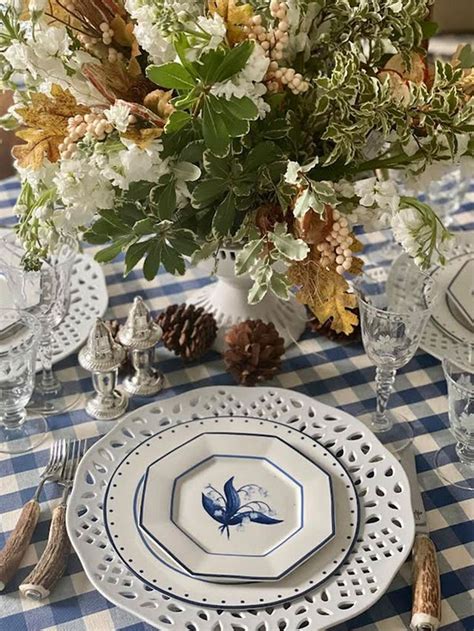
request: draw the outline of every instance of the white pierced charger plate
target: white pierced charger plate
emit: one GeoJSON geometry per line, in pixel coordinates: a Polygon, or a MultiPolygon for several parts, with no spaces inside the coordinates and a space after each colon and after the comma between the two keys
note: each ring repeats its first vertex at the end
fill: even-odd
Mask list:
{"type": "MultiPolygon", "coordinates": [[[[431,270],[430,274],[436,284],[436,290],[441,294],[434,307],[432,315],[426,326],[419,346],[428,353],[441,360],[446,358],[461,365],[469,365],[472,360],[470,356],[470,349],[474,343],[474,333],[465,326],[453,310],[453,303],[450,299],[450,294],[455,288],[454,281],[463,280],[464,291],[457,291],[454,296],[466,301],[466,310],[471,311],[467,301],[472,301],[473,281],[466,264],[474,258],[474,231],[455,232],[453,244],[445,266],[438,266],[431,270]],[[465,280],[458,278],[462,268],[465,280]]],[[[406,272],[407,266],[411,260],[406,254],[402,254],[395,261],[390,270],[388,281],[391,287],[396,291],[397,285],[397,279],[402,279],[406,272]]],[[[402,283],[405,291],[407,283],[402,283]]]]}
{"type": "MultiPolygon", "coordinates": [[[[68,312],[63,320],[53,332],[52,363],[56,364],[76,351],[85,343],[95,319],[104,315],[108,305],[108,296],[104,274],[101,266],[93,258],[86,254],[80,252],[77,256],[72,270],[70,304],[68,312]]],[[[12,306],[13,302],[5,278],[0,275],[0,306],[12,306]]],[[[41,364],[38,359],[36,369],[38,373],[41,369],[41,364]]]]}
{"type": "MultiPolygon", "coordinates": [[[[320,631],[358,615],[376,602],[387,589],[402,564],[410,553],[414,537],[414,525],[408,481],[400,464],[379,442],[365,425],[350,415],[298,393],[278,388],[245,388],[237,387],[205,387],[170,399],[162,400],[130,413],[90,449],[79,466],[67,513],[67,526],[70,539],[92,584],[110,601],[157,628],[196,629],[200,631],[234,631],[236,626],[248,631],[275,631],[283,618],[290,630],[302,625],[320,631]],[[282,607],[276,606],[248,611],[243,604],[239,610],[216,609],[192,605],[177,598],[163,584],[164,594],[137,577],[120,558],[110,540],[105,527],[103,505],[105,489],[118,465],[128,453],[161,429],[179,424],[185,419],[221,418],[233,415],[263,418],[283,423],[322,443],[347,469],[357,490],[361,511],[361,520],[355,544],[342,565],[326,582],[303,596],[295,589],[291,599],[282,607]]],[[[207,588],[221,585],[201,582],[207,588]]],[[[321,550],[321,554],[330,546],[331,542],[321,550]]]]}
{"type": "Polygon", "coordinates": [[[191,602],[219,606],[242,606],[254,607],[275,602],[277,593],[285,592],[289,596],[287,581],[300,590],[309,589],[342,563],[356,534],[358,518],[357,496],[348,473],[326,449],[308,437],[282,424],[243,417],[232,416],[183,423],[146,440],[124,459],[113,475],[106,492],[104,508],[106,526],[117,551],[133,572],[153,587],[161,582],[174,583],[173,591],[177,597],[187,597],[191,602]],[[226,583],[228,578],[244,581],[278,581],[271,591],[260,586],[206,587],[192,578],[201,578],[226,583]],[[150,538],[182,567],[184,572],[169,567],[166,557],[150,550],[145,537],[150,538]],[[139,525],[135,519],[137,490],[146,474],[141,502],[138,506],[139,525]],[[305,570],[298,579],[292,572],[304,562],[305,570]],[[165,566],[157,571],[157,558],[165,566]],[[338,518],[339,526],[335,537],[335,522],[338,518]],[[291,573],[288,581],[279,580],[291,573]],[[314,554],[317,558],[305,561],[314,554]],[[327,544],[328,550],[320,551],[327,544]]]}

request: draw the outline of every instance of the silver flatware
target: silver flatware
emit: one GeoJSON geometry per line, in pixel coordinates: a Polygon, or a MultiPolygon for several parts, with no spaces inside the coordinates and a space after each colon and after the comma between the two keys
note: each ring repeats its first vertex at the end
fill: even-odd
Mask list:
{"type": "Polygon", "coordinates": [[[51,446],[49,460],[40,477],[40,481],[32,498],[24,505],[19,518],[4,547],[0,552],[0,592],[4,589],[15,573],[23,558],[31,540],[32,535],[37,524],[40,512],[39,498],[44,485],[48,481],[53,481],[57,479],[66,461],[67,453],[67,441],[63,439],[54,442],[51,446]]]}
{"type": "Polygon", "coordinates": [[[69,440],[67,446],[67,455],[56,481],[64,487],[60,503],[54,508],[46,547],[38,562],[19,588],[22,595],[35,600],[42,600],[47,597],[65,570],[70,550],[70,544],[65,525],[66,506],[69,493],[72,488],[77,467],[86,450],[86,440],[69,440]]]}
{"type": "Polygon", "coordinates": [[[430,537],[426,514],[417,477],[415,454],[411,448],[407,448],[400,455],[400,461],[407,475],[410,485],[412,505],[415,522],[416,535],[412,553],[412,590],[413,588],[411,627],[412,631],[435,631],[439,628],[441,621],[441,596],[439,572],[436,549],[430,537]]]}

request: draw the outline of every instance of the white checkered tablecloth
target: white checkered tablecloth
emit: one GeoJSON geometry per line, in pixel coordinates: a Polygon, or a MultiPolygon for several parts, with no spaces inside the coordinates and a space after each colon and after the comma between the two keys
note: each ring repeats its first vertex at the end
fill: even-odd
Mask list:
{"type": "MultiPolygon", "coordinates": [[[[472,554],[474,503],[469,493],[444,484],[433,469],[433,460],[438,447],[454,442],[448,427],[446,387],[439,361],[421,351],[399,372],[391,405],[407,418],[414,430],[418,473],[432,538],[437,548],[441,575],[443,631],[474,631],[472,596],[474,577],[472,554]]],[[[92,586],[86,577],[75,554],[70,555],[66,576],[59,583],[49,600],[39,603],[19,598],[18,586],[29,572],[44,548],[52,509],[60,492],[56,485],[48,484],[43,492],[41,517],[33,539],[17,575],[0,598],[0,631],[34,631],[58,629],[65,631],[104,631],[116,629],[131,631],[152,631],[150,627],[106,601],[92,586]]],[[[306,334],[298,345],[288,349],[281,372],[272,385],[293,389],[363,418],[374,408],[374,369],[359,343],[338,343],[306,334]]],[[[124,280],[120,262],[105,266],[110,302],[106,317],[124,320],[134,295],[142,294],[155,313],[170,304],[182,302],[190,291],[210,281],[192,268],[181,279],[162,272],[153,283],[146,283],[140,271],[134,271],[124,280]]],[[[32,496],[41,470],[47,462],[49,443],[45,443],[32,453],[11,457],[0,453],[0,548],[15,524],[22,507],[32,496]]],[[[389,591],[369,610],[348,623],[337,627],[337,631],[400,631],[408,628],[411,607],[410,564],[405,563],[389,591]]],[[[158,399],[210,384],[223,385],[233,383],[232,377],[225,371],[221,357],[211,351],[202,361],[186,365],[165,350],[159,349],[161,367],[166,376],[166,386],[158,399]]],[[[49,418],[49,427],[54,438],[70,436],[95,440],[110,429],[110,424],[91,420],[80,408],[69,413],[49,418]]],[[[91,390],[90,377],[78,366],[76,354],[57,365],[60,379],[73,383],[85,394],[91,390]]],[[[0,226],[13,223],[13,206],[20,187],[14,178],[0,182],[0,226]]],[[[474,181],[464,204],[456,216],[456,229],[474,229],[474,181]]],[[[371,248],[381,241],[380,233],[367,236],[371,248]]],[[[133,400],[134,408],[146,402],[133,400]]]]}

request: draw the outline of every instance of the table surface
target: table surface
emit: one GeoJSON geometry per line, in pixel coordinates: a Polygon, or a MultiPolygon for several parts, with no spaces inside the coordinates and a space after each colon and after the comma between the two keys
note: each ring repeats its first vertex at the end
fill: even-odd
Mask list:
{"type": "MultiPolygon", "coordinates": [[[[446,387],[439,361],[421,351],[398,374],[390,406],[402,414],[413,427],[418,475],[432,538],[437,548],[441,577],[443,631],[474,630],[472,599],[474,580],[472,557],[474,502],[470,493],[443,483],[433,468],[434,455],[438,449],[454,442],[448,427],[446,387]]],[[[49,600],[40,603],[19,598],[18,586],[35,564],[45,546],[53,507],[60,492],[56,485],[48,484],[43,491],[39,524],[18,573],[0,598],[0,629],[12,631],[58,629],[65,631],[124,629],[131,631],[151,631],[151,627],[111,604],[94,589],[86,577],[75,554],[70,555],[66,575],[59,583],[49,600]]],[[[375,403],[374,370],[360,343],[336,342],[306,334],[297,346],[290,347],[285,356],[281,373],[272,381],[273,385],[296,390],[366,420],[375,403]]],[[[110,423],[93,421],[84,413],[84,396],[80,408],[48,419],[51,437],[34,452],[12,457],[0,453],[0,549],[16,522],[22,507],[32,496],[41,470],[46,465],[50,439],[69,436],[89,439],[90,444],[110,429],[110,423]]],[[[185,276],[177,278],[162,272],[151,284],[144,280],[141,271],[134,271],[124,280],[120,262],[105,266],[109,298],[108,318],[125,319],[134,295],[141,294],[156,313],[170,304],[183,302],[189,292],[207,283],[211,280],[195,269],[188,270],[185,276]]],[[[406,562],[388,591],[370,610],[334,630],[397,631],[409,628],[411,600],[410,565],[406,562]]],[[[157,400],[203,386],[233,384],[233,379],[226,371],[219,355],[211,351],[200,361],[187,365],[160,347],[161,368],[166,376],[166,385],[157,400]]],[[[58,376],[84,393],[91,392],[90,376],[79,367],[75,354],[57,364],[58,376]]],[[[13,223],[13,207],[20,188],[17,180],[12,178],[0,182],[0,226],[13,223]]],[[[455,229],[474,229],[474,181],[455,219],[455,229]]],[[[368,236],[368,251],[383,239],[378,232],[368,236]]],[[[147,402],[142,399],[132,403],[133,408],[147,402]]]]}

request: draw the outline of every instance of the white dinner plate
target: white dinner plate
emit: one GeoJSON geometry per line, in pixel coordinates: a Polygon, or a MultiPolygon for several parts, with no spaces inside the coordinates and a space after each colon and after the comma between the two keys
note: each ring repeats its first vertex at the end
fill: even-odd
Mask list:
{"type": "MultiPolygon", "coordinates": [[[[104,501],[104,521],[109,538],[120,558],[136,576],[148,586],[194,604],[217,607],[225,604],[226,608],[260,607],[284,601],[311,590],[324,581],[344,563],[355,540],[359,518],[358,500],[353,483],[347,471],[330,452],[313,439],[287,426],[276,422],[233,416],[186,422],[148,438],[125,457],[115,470],[106,489],[104,501]],[[163,456],[198,437],[212,431],[221,434],[248,434],[257,446],[263,438],[271,435],[273,442],[283,441],[289,449],[296,450],[306,459],[317,481],[316,470],[328,471],[332,481],[335,535],[304,562],[280,579],[262,582],[228,583],[215,582],[213,576],[206,581],[191,574],[175,558],[170,563],[170,557],[156,541],[160,534],[157,530],[154,541],[139,527],[141,483],[148,468],[163,456]]],[[[215,540],[223,539],[218,529],[221,524],[212,519],[203,508],[202,503],[194,505],[196,521],[207,520],[207,526],[213,529],[215,540]]],[[[276,526],[247,523],[244,528],[258,533],[258,525],[267,532],[276,526]]],[[[185,457],[181,463],[181,471],[185,471],[188,463],[185,457]]],[[[285,516],[284,507],[277,506],[276,513],[285,516]]],[[[159,498],[155,495],[155,502],[148,500],[158,509],[159,498]]],[[[279,458],[284,452],[272,451],[272,455],[279,458]]],[[[289,565],[296,563],[294,558],[284,561],[289,565]]],[[[209,476],[203,478],[217,486],[209,476]]],[[[224,483],[230,478],[226,470],[224,483]]],[[[171,503],[165,504],[171,514],[171,503]]],[[[175,476],[170,467],[170,479],[175,476]]],[[[216,472],[221,470],[222,465],[217,465],[216,472]]],[[[235,536],[233,531],[230,540],[235,536]]]]}
{"type": "Polygon", "coordinates": [[[333,497],[331,475],[280,437],[224,431],[202,433],[152,462],[146,469],[143,494],[139,514],[139,524],[143,531],[193,576],[223,581],[230,578],[245,581],[278,580],[289,573],[328,542],[335,534],[333,497]]]}

